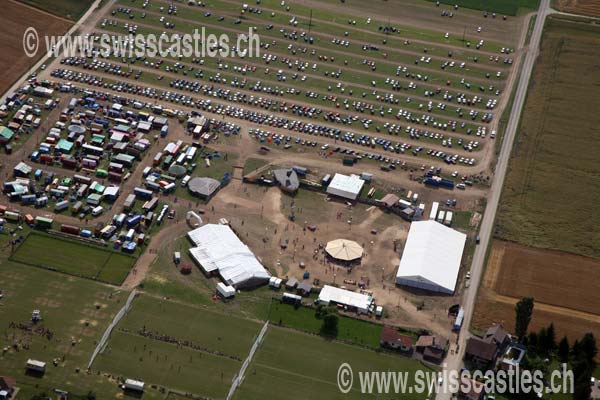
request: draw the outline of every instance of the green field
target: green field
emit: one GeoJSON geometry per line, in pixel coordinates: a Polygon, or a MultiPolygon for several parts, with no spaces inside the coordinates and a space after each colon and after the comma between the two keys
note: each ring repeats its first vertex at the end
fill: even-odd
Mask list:
{"type": "MultiPolygon", "coordinates": [[[[337,371],[342,363],[349,363],[355,373],[359,371],[397,371],[414,372],[418,369],[432,371],[418,361],[403,357],[383,354],[360,348],[335,342],[329,342],[319,337],[271,326],[246,373],[245,379],[234,398],[241,400],[257,400],[265,398],[265,391],[268,387],[269,399],[273,400],[296,399],[331,399],[398,398],[398,395],[380,396],[368,396],[360,393],[359,379],[355,375],[353,389],[347,394],[342,394],[337,385],[337,371]]],[[[422,399],[424,395],[402,395],[402,399],[422,399]]]]}
{"type": "Polygon", "coordinates": [[[59,271],[72,275],[98,280],[116,285],[121,284],[136,261],[134,257],[92,245],[80,243],[66,239],[54,237],[35,232],[29,235],[12,256],[12,260],[26,264],[59,271]]]}
{"type": "Polygon", "coordinates": [[[106,349],[97,359],[92,367],[96,370],[141,379],[143,381],[186,392],[191,392],[204,396],[221,398],[225,396],[233,378],[241,366],[241,361],[246,357],[254,338],[260,330],[261,323],[227,316],[204,309],[142,296],[136,300],[131,311],[121,322],[113,333],[106,349]],[[170,336],[179,341],[190,341],[199,347],[184,346],[148,338],[139,333],[143,329],[157,334],[170,336]]]}
{"type": "Polygon", "coordinates": [[[19,0],[19,1],[43,10],[55,15],[77,21],[93,3],[93,0],[54,0],[50,1],[46,0],[19,0]]]}
{"type": "MultiPolygon", "coordinates": [[[[537,9],[539,6],[539,0],[439,0],[441,3],[454,6],[454,5],[458,5],[462,7],[491,12],[495,12],[499,14],[514,16],[518,14],[519,9],[523,8],[531,10],[537,9]]],[[[427,0],[430,1],[437,1],[435,0],[427,0]]]]}
{"type": "MultiPolygon", "coordinates": [[[[116,385],[101,376],[89,375],[84,372],[93,350],[109,322],[117,311],[121,307],[126,296],[110,287],[86,280],[8,261],[0,264],[1,288],[4,296],[0,303],[0,333],[2,337],[2,346],[12,348],[7,353],[0,355],[0,372],[16,379],[21,390],[19,398],[28,399],[34,394],[44,391],[49,393],[55,388],[66,390],[76,395],[86,395],[91,389],[101,398],[113,398],[119,391],[116,385]],[[43,319],[35,328],[45,328],[51,331],[53,335],[51,340],[36,331],[30,332],[10,327],[10,323],[29,325],[31,314],[34,309],[39,309],[43,319]],[[25,374],[24,366],[28,358],[36,359],[47,363],[47,371],[43,377],[30,376],[25,374]],[[28,344],[29,349],[20,348],[17,353],[11,346],[16,341],[28,344]],[[53,359],[61,359],[56,367],[51,364],[53,359]],[[75,368],[80,368],[81,372],[77,373],[75,368]]],[[[148,398],[156,398],[150,393],[148,398]]]]}
{"type": "Polygon", "coordinates": [[[552,17],[547,20],[539,58],[535,67],[503,193],[496,232],[498,237],[534,247],[555,249],[600,258],[600,238],[597,228],[600,224],[599,200],[600,196],[600,176],[598,172],[598,155],[600,151],[600,115],[597,111],[597,101],[600,97],[596,88],[600,85],[600,76],[597,72],[597,50],[600,43],[600,29],[590,24],[574,23],[561,18],[552,17]]]}

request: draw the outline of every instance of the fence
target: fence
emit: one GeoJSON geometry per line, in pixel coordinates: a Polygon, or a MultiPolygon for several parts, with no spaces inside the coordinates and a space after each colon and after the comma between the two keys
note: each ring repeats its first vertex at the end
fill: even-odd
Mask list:
{"type": "Polygon", "coordinates": [[[227,396],[227,400],[230,400],[233,396],[237,388],[243,381],[245,372],[250,363],[252,359],[254,354],[258,348],[261,343],[268,328],[269,320],[263,326],[252,347],[248,356],[243,363],[238,374],[234,378],[228,394],[227,396]]]}

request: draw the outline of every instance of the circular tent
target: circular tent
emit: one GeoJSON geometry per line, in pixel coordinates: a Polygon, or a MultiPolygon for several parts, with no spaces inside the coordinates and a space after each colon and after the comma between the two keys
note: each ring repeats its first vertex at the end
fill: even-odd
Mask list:
{"type": "Polygon", "coordinates": [[[363,248],[356,242],[344,239],[338,239],[328,242],[325,249],[328,255],[335,259],[345,261],[352,261],[361,258],[363,254],[363,248]]]}
{"type": "Polygon", "coordinates": [[[170,175],[172,175],[178,178],[183,176],[187,173],[186,168],[180,165],[175,164],[171,166],[168,171],[170,175]]]}
{"type": "Polygon", "coordinates": [[[67,128],[70,133],[81,134],[85,133],[86,132],[86,128],[82,126],[78,125],[69,125],[69,127],[67,128]]]}

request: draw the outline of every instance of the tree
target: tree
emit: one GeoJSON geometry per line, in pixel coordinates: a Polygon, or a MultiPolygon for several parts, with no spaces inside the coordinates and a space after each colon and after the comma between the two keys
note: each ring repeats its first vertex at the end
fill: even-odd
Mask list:
{"type": "Polygon", "coordinates": [[[560,362],[563,363],[567,363],[569,358],[569,353],[570,349],[567,337],[563,335],[563,337],[559,343],[558,348],[558,357],[560,362]]]}
{"type": "Polygon", "coordinates": [[[595,357],[597,353],[596,341],[594,335],[591,333],[587,333],[579,342],[575,342],[573,349],[573,354],[572,367],[574,378],[574,400],[589,400],[591,393],[591,387],[590,383],[592,375],[596,367],[595,357]]]}
{"type": "Polygon", "coordinates": [[[522,341],[527,333],[529,324],[531,320],[533,312],[534,306],[534,299],[530,297],[526,297],[521,300],[516,304],[515,309],[516,316],[515,329],[515,333],[517,337],[522,341]]]}
{"type": "Polygon", "coordinates": [[[329,313],[324,316],[320,332],[321,335],[329,338],[333,338],[337,337],[338,333],[338,319],[339,319],[337,315],[333,313],[329,313]]]}
{"type": "Polygon", "coordinates": [[[547,329],[546,344],[545,342],[548,351],[554,351],[556,348],[556,334],[554,326],[552,322],[547,329]]]}

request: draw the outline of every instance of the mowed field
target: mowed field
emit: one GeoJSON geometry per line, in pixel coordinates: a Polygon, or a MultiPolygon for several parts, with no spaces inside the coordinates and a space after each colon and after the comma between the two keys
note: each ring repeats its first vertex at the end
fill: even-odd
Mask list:
{"type": "Polygon", "coordinates": [[[54,269],[72,275],[94,279],[117,285],[121,284],[136,261],[134,257],[121,253],[114,252],[97,246],[79,243],[69,240],[38,233],[31,233],[10,258],[15,261],[30,265],[50,269],[54,269]]]}
{"type": "MultiPolygon", "coordinates": [[[[271,326],[247,371],[245,379],[234,398],[241,400],[257,400],[265,398],[265,392],[268,387],[269,399],[277,400],[298,399],[329,399],[398,398],[398,395],[381,396],[369,396],[361,393],[357,371],[405,371],[412,374],[418,369],[434,371],[414,360],[407,358],[379,353],[353,346],[329,342],[319,337],[277,327],[271,326]],[[355,373],[353,389],[347,394],[340,393],[337,383],[337,373],[341,363],[348,363],[355,373]]],[[[402,397],[409,399],[423,398],[423,395],[409,394],[402,397]]]]}
{"type": "Polygon", "coordinates": [[[600,84],[598,49],[600,45],[600,28],[589,24],[571,22],[557,17],[551,17],[547,21],[539,58],[535,67],[519,133],[507,176],[498,218],[497,237],[530,246],[559,250],[594,257],[600,257],[600,201],[600,175],[598,171],[598,155],[600,151],[600,116],[597,105],[600,98],[600,93],[597,89],[600,84]]]}
{"type": "Polygon", "coordinates": [[[600,16],[600,3],[596,0],[555,0],[553,6],[557,9],[561,11],[570,13],[586,15],[591,16],[600,16]]]}
{"type": "Polygon", "coordinates": [[[567,335],[572,342],[587,332],[600,332],[600,298],[596,283],[600,277],[600,234],[597,228],[600,223],[599,203],[600,185],[597,163],[600,146],[600,116],[595,105],[600,96],[595,88],[600,84],[600,77],[597,73],[600,28],[551,16],[546,25],[539,58],[534,70],[517,144],[514,150],[500,208],[496,235],[512,242],[496,240],[493,244],[474,316],[473,328],[482,330],[494,323],[501,323],[514,330],[514,305],[523,296],[533,296],[536,302],[531,330],[554,323],[559,336],[567,335]]]}
{"type": "Polygon", "coordinates": [[[0,370],[2,374],[15,378],[21,390],[19,398],[28,398],[43,391],[49,393],[55,388],[66,390],[76,395],[86,395],[91,388],[101,399],[113,398],[119,390],[116,385],[98,375],[89,375],[84,372],[93,350],[109,322],[123,303],[127,293],[121,293],[110,287],[86,280],[7,261],[0,265],[0,288],[4,296],[0,302],[0,331],[2,347],[8,347],[8,351],[0,355],[0,370]],[[43,377],[25,374],[25,367],[28,358],[36,359],[47,363],[47,370],[43,377]],[[40,310],[43,320],[34,326],[31,322],[31,314],[34,309],[40,310]],[[51,363],[56,359],[57,365],[51,363]],[[18,351],[12,346],[16,344],[18,351]]]}
{"type": "Polygon", "coordinates": [[[28,58],[25,54],[23,48],[23,35],[26,29],[31,26],[37,30],[41,42],[40,47],[44,46],[43,35],[58,35],[67,31],[72,24],[68,21],[62,18],[54,17],[47,13],[27,6],[11,0],[2,1],[3,13],[3,22],[0,26],[0,40],[2,51],[2,56],[0,59],[0,69],[2,73],[0,80],[0,93],[4,93],[26,70],[32,66],[37,58],[42,55],[42,51],[38,50],[35,58],[28,58]]]}

